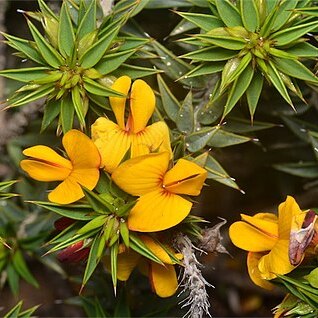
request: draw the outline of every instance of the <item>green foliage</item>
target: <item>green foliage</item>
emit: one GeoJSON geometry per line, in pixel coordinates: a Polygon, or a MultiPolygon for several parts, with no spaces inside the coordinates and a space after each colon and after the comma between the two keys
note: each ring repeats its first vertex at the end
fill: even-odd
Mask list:
{"type": "Polygon", "coordinates": [[[23,302],[24,301],[21,301],[16,305],[8,312],[4,315],[4,318],[28,318],[32,316],[39,306],[35,306],[31,308],[24,310],[22,310],[23,302]]]}

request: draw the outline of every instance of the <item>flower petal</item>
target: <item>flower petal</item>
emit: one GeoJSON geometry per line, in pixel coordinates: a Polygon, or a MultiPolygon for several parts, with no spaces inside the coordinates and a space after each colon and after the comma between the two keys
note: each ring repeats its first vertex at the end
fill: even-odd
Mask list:
{"type": "Polygon", "coordinates": [[[207,171],[199,166],[193,162],[184,159],[180,159],[173,168],[166,173],[164,177],[163,183],[166,190],[170,192],[178,194],[199,195],[207,175],[207,171]]]}
{"type": "Polygon", "coordinates": [[[279,235],[280,239],[288,240],[290,238],[290,234],[293,220],[296,216],[298,222],[301,224],[303,223],[306,214],[302,212],[294,198],[290,196],[287,196],[286,201],[280,204],[279,207],[279,214],[278,221],[279,231],[279,235]]]}
{"type": "Polygon", "coordinates": [[[72,169],[72,165],[70,161],[61,156],[49,147],[41,145],[37,145],[26,149],[22,153],[26,156],[31,157],[37,160],[42,161],[50,165],[58,167],[63,167],[67,169],[72,169]]]}
{"type": "Polygon", "coordinates": [[[173,265],[169,265],[163,266],[154,262],[151,262],[150,270],[149,273],[149,277],[153,288],[155,292],[158,296],[163,298],[168,297],[174,295],[177,289],[178,285],[176,273],[173,265]]]}
{"type": "Polygon", "coordinates": [[[189,213],[192,207],[192,203],[178,195],[166,192],[165,190],[160,189],[144,195],[140,197],[136,204],[130,212],[128,219],[128,226],[130,230],[142,232],[152,232],[164,230],[173,227],[182,221],[189,213]]]}
{"type": "MultiPolygon", "coordinates": [[[[111,107],[115,115],[118,124],[121,129],[125,129],[125,125],[124,118],[125,110],[126,98],[124,97],[109,97],[111,107]]],[[[127,76],[120,76],[114,83],[111,88],[117,91],[126,95],[128,95],[129,90],[131,85],[131,79],[127,76]]]]}
{"type": "Polygon", "coordinates": [[[172,265],[173,263],[169,255],[162,246],[149,236],[143,235],[140,236],[140,237],[145,244],[151,251],[153,253],[164,263],[166,264],[170,264],[172,265]]]}
{"type": "Polygon", "coordinates": [[[276,215],[272,213],[259,213],[252,216],[241,214],[241,219],[257,229],[265,234],[274,238],[278,238],[278,219],[276,215]]]}
{"type": "Polygon", "coordinates": [[[65,180],[69,175],[71,171],[71,169],[59,166],[55,166],[47,163],[34,160],[33,160],[25,159],[27,160],[22,160],[20,163],[21,168],[28,173],[29,176],[34,179],[40,181],[48,182],[49,181],[56,181],[65,180]]]}
{"type": "Polygon", "coordinates": [[[97,148],[93,142],[88,136],[81,132],[74,129],[67,132],[64,136],[62,140],[63,145],[65,150],[66,150],[67,154],[73,165],[73,169],[90,168],[94,168],[99,169],[101,159],[97,148]]]}
{"type": "Polygon", "coordinates": [[[168,168],[169,160],[169,152],[164,152],[162,153],[153,153],[133,158],[126,161],[117,168],[112,174],[112,178],[118,186],[128,193],[132,195],[139,196],[148,193],[157,189],[161,188],[161,184],[162,180],[164,174],[168,168]]]}
{"type": "Polygon", "coordinates": [[[271,250],[276,243],[278,238],[271,237],[260,231],[256,228],[242,221],[239,221],[232,224],[229,229],[229,235],[234,245],[238,247],[247,251],[256,252],[260,252],[267,251],[271,250]]]}
{"type": "Polygon", "coordinates": [[[95,168],[88,168],[86,169],[74,169],[70,175],[69,178],[71,178],[81,185],[89,189],[89,190],[93,190],[95,187],[99,179],[99,174],[100,176],[99,170],[95,168]]]}
{"type": "Polygon", "coordinates": [[[170,153],[170,158],[172,158],[172,152],[170,144],[170,140],[169,131],[168,127],[165,122],[160,121],[148,126],[137,134],[132,134],[132,138],[131,157],[135,157],[153,152],[162,152],[166,151],[170,153]]]}
{"type": "Polygon", "coordinates": [[[142,80],[138,79],[132,85],[131,93],[130,98],[130,108],[132,119],[132,132],[137,133],[144,129],[153,113],[155,108],[155,96],[151,88],[147,83],[142,80]]]}
{"type": "Polygon", "coordinates": [[[258,267],[261,273],[261,277],[265,279],[272,279],[276,277],[276,274],[284,275],[292,271],[296,267],[290,264],[289,257],[289,240],[278,240],[278,241],[269,253],[260,259],[258,267]]]}
{"type": "Polygon", "coordinates": [[[123,159],[125,155],[129,149],[131,144],[131,138],[129,134],[123,130],[116,124],[106,118],[100,117],[95,122],[92,126],[92,138],[101,155],[102,165],[106,171],[112,173],[118,166],[123,159]]]}
{"type": "Polygon", "coordinates": [[[268,281],[263,279],[260,272],[258,268],[258,265],[259,261],[264,254],[262,253],[249,252],[247,258],[247,262],[248,272],[251,279],[254,283],[255,284],[265,289],[269,290],[273,289],[274,285],[268,281]]]}
{"type": "Polygon", "coordinates": [[[141,256],[137,253],[131,250],[129,250],[125,252],[117,255],[117,278],[121,281],[127,281],[130,275],[138,263],[141,258],[141,256]]]}
{"type": "Polygon", "coordinates": [[[80,186],[74,179],[70,178],[66,178],[63,182],[58,185],[53,191],[49,193],[48,197],[49,201],[56,203],[63,204],[67,204],[72,203],[84,197],[84,194],[81,187],[80,186]]]}

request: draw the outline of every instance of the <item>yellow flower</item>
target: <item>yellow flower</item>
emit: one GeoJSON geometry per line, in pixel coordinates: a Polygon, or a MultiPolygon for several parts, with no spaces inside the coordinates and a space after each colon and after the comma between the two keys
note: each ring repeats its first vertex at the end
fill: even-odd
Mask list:
{"type": "Polygon", "coordinates": [[[131,195],[140,197],[128,216],[128,226],[130,230],[145,232],[151,232],[164,230],[174,226],[182,221],[190,212],[192,205],[190,201],[180,196],[180,194],[191,195],[195,196],[199,195],[207,175],[207,171],[194,163],[184,159],[180,159],[171,170],[168,171],[170,156],[169,152],[162,152],[145,155],[130,159],[121,164],[112,174],[112,178],[118,186],[131,195]]]}
{"type": "Polygon", "coordinates": [[[248,271],[251,278],[255,284],[267,289],[272,288],[272,284],[267,281],[272,279],[279,275],[283,275],[292,271],[295,267],[290,262],[289,250],[291,229],[295,219],[300,224],[302,224],[306,213],[302,212],[295,200],[289,195],[285,201],[279,205],[278,219],[276,215],[269,213],[259,213],[253,216],[241,214],[242,221],[236,222],[232,224],[229,230],[229,234],[232,241],[236,246],[249,252],[247,260],[248,271]]]}
{"type": "Polygon", "coordinates": [[[106,171],[112,173],[116,167],[120,164],[129,150],[131,158],[153,152],[157,150],[162,151],[169,151],[172,155],[170,144],[169,130],[166,124],[162,120],[151,125],[146,126],[155,109],[155,96],[151,88],[142,80],[137,80],[131,85],[131,79],[127,76],[122,76],[116,80],[111,88],[128,96],[128,94],[131,86],[131,90],[129,99],[130,105],[128,118],[125,124],[125,112],[126,98],[116,97],[110,97],[110,104],[116,118],[117,124],[110,120],[104,117],[99,117],[92,126],[92,138],[100,152],[102,160],[102,165],[106,171]]]}
{"type": "MultiPolygon", "coordinates": [[[[178,285],[174,264],[166,250],[152,238],[148,236],[142,235],[140,237],[147,247],[161,260],[164,265],[151,261],[130,249],[118,254],[117,261],[117,278],[122,281],[127,281],[134,268],[138,266],[142,273],[148,276],[153,289],[156,294],[161,297],[170,297],[176,292],[178,285]]],[[[177,259],[182,259],[182,254],[174,254],[177,259]]]]}
{"type": "Polygon", "coordinates": [[[28,173],[34,179],[40,181],[62,181],[53,191],[49,193],[48,198],[51,202],[62,204],[68,204],[76,201],[85,196],[81,187],[81,185],[91,190],[96,186],[99,176],[100,156],[98,150],[90,138],[78,130],[71,130],[63,136],[62,143],[68,156],[69,160],[62,157],[49,147],[40,145],[28,148],[23,151],[23,154],[32,158],[30,159],[22,160],[20,164],[22,169],[28,173]]]}

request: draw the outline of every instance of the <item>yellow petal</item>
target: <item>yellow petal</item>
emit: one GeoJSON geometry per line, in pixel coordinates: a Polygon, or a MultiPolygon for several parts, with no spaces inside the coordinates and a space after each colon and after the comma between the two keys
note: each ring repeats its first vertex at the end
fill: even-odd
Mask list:
{"type": "Polygon", "coordinates": [[[161,188],[162,181],[164,174],[168,168],[169,160],[169,153],[164,152],[162,153],[154,153],[133,158],[126,161],[117,168],[112,174],[112,178],[118,186],[128,193],[137,196],[139,196],[161,188]]]}
{"type": "Polygon", "coordinates": [[[57,167],[63,167],[68,169],[72,169],[72,165],[70,161],[61,156],[49,147],[41,145],[37,145],[39,146],[35,146],[25,149],[23,152],[23,154],[29,157],[31,157],[35,159],[57,167]]]}
{"type": "Polygon", "coordinates": [[[271,237],[260,231],[256,228],[242,221],[239,221],[232,224],[229,229],[229,235],[234,245],[238,247],[247,251],[256,252],[260,252],[267,251],[271,250],[276,243],[278,238],[271,237]]]}
{"type": "Polygon", "coordinates": [[[137,265],[141,257],[140,255],[135,252],[131,250],[128,251],[117,255],[117,277],[120,281],[124,281],[128,280],[129,277],[133,270],[137,265]]]}
{"type": "Polygon", "coordinates": [[[163,266],[154,262],[151,262],[150,270],[149,273],[149,277],[153,288],[156,294],[160,297],[169,297],[175,294],[176,290],[177,290],[178,284],[176,273],[173,265],[169,265],[163,266]]]}
{"type": "Polygon", "coordinates": [[[274,238],[278,238],[278,220],[276,215],[272,213],[259,213],[253,216],[249,216],[244,214],[241,214],[241,219],[257,229],[265,234],[274,238]]]}
{"type": "Polygon", "coordinates": [[[207,175],[207,171],[199,166],[193,162],[184,159],[180,159],[173,168],[166,173],[164,177],[163,183],[166,190],[170,192],[178,194],[199,195],[207,175]]]}
{"type": "Polygon", "coordinates": [[[247,261],[248,272],[251,279],[254,283],[255,284],[265,289],[269,290],[273,289],[274,285],[268,281],[263,279],[260,272],[258,268],[258,265],[259,261],[264,254],[262,253],[249,252],[248,254],[247,261]]]}
{"type": "Polygon", "coordinates": [[[102,165],[106,171],[112,173],[118,166],[131,146],[131,136],[127,132],[123,130],[116,124],[106,118],[100,117],[95,122],[92,126],[92,138],[101,155],[102,165]]]}
{"type": "Polygon", "coordinates": [[[83,193],[82,189],[78,183],[70,178],[66,178],[63,182],[56,187],[53,191],[49,193],[48,197],[49,201],[56,203],[63,204],[67,204],[75,202],[80,199],[84,197],[84,193],[83,193]]]}
{"type": "Polygon", "coordinates": [[[164,263],[166,264],[170,264],[172,265],[173,263],[169,255],[162,246],[149,236],[143,235],[140,236],[140,237],[145,244],[151,251],[153,253],[164,263]]]}
{"type": "MultiPolygon", "coordinates": [[[[111,106],[116,118],[118,124],[120,128],[125,129],[125,125],[124,118],[125,110],[126,98],[124,97],[109,97],[110,103],[111,106]]],[[[126,95],[128,95],[129,90],[131,85],[131,79],[127,76],[120,76],[114,83],[111,88],[117,91],[126,95]]]]}
{"type": "Polygon", "coordinates": [[[182,221],[189,213],[192,207],[192,203],[178,195],[166,192],[166,191],[160,189],[144,195],[140,197],[136,204],[131,211],[128,218],[128,226],[130,230],[142,232],[152,232],[164,230],[173,227],[182,221]]]}
{"type": "Polygon", "coordinates": [[[170,142],[169,130],[165,122],[161,121],[148,126],[143,130],[136,134],[132,134],[132,138],[131,157],[135,157],[153,152],[164,152],[166,151],[170,153],[170,158],[172,158],[172,152],[170,142]]]}
{"type": "Polygon", "coordinates": [[[153,113],[155,108],[155,96],[151,88],[147,83],[142,80],[137,79],[133,84],[131,89],[130,102],[130,108],[132,119],[132,132],[137,133],[144,129],[153,113]]]}
{"type": "Polygon", "coordinates": [[[64,180],[67,178],[71,171],[71,169],[60,166],[55,166],[47,163],[34,160],[33,160],[25,159],[27,160],[22,160],[20,163],[21,168],[29,174],[29,176],[36,180],[41,181],[47,182],[50,181],[57,181],[64,180]]]}
{"type": "Polygon", "coordinates": [[[69,178],[71,178],[78,183],[83,186],[89,189],[89,190],[93,190],[95,187],[99,179],[99,170],[95,168],[89,168],[85,169],[74,169],[70,175],[69,178]]]}
{"type": "Polygon", "coordinates": [[[292,221],[295,216],[298,216],[297,221],[302,223],[305,217],[305,215],[301,210],[293,197],[289,196],[288,196],[285,202],[281,203],[279,206],[279,216],[278,220],[279,230],[279,237],[282,239],[288,240],[290,237],[291,228],[292,224],[292,221]]]}
{"type": "Polygon", "coordinates": [[[65,150],[66,150],[67,154],[73,165],[73,169],[90,168],[94,168],[99,169],[100,163],[101,161],[99,153],[97,148],[93,142],[88,136],[81,132],[74,129],[67,132],[64,136],[62,140],[63,145],[65,150]]]}
{"type": "Polygon", "coordinates": [[[261,273],[261,277],[265,279],[272,279],[276,277],[276,274],[284,275],[292,271],[296,266],[291,265],[289,259],[289,240],[279,240],[268,254],[262,257],[260,260],[258,267],[261,273]]]}

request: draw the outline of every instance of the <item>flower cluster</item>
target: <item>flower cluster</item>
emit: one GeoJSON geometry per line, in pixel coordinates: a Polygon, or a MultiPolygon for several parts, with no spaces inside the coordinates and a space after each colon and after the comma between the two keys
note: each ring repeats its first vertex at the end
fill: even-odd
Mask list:
{"type": "Polygon", "coordinates": [[[61,182],[48,194],[49,203],[37,203],[48,208],[54,206],[54,211],[70,218],[70,222],[66,222],[61,235],[70,228],[78,227],[76,235],[54,246],[52,251],[62,250],[59,254],[60,260],[80,260],[90,255],[89,259],[94,255],[97,261],[102,260],[112,274],[115,288],[117,280],[126,281],[135,267],[142,268],[142,272],[149,276],[154,291],[161,297],[168,297],[175,293],[178,286],[177,277],[174,265],[179,264],[183,256],[172,248],[172,228],[180,224],[189,214],[193,205],[188,196],[198,196],[208,175],[206,170],[188,158],[182,158],[174,162],[170,143],[169,130],[165,122],[159,121],[147,126],[155,108],[155,96],[149,85],[142,80],[135,80],[132,85],[129,76],[122,76],[115,81],[111,88],[127,97],[109,97],[110,103],[116,123],[111,118],[99,117],[92,126],[92,139],[79,130],[70,130],[64,135],[62,142],[66,156],[62,156],[47,146],[39,145],[24,150],[23,154],[30,158],[21,161],[21,168],[32,178],[41,181],[57,181],[61,182]],[[127,99],[129,102],[128,115],[125,120],[127,99]],[[90,211],[79,214],[88,206],[90,211]],[[84,226],[79,220],[89,220],[84,226]],[[73,214],[69,214],[68,207],[72,207],[73,214]],[[109,181],[105,188],[105,177],[109,181]],[[111,190],[117,186],[117,193],[111,190]],[[168,230],[167,234],[163,235],[163,230],[168,230]]]}

